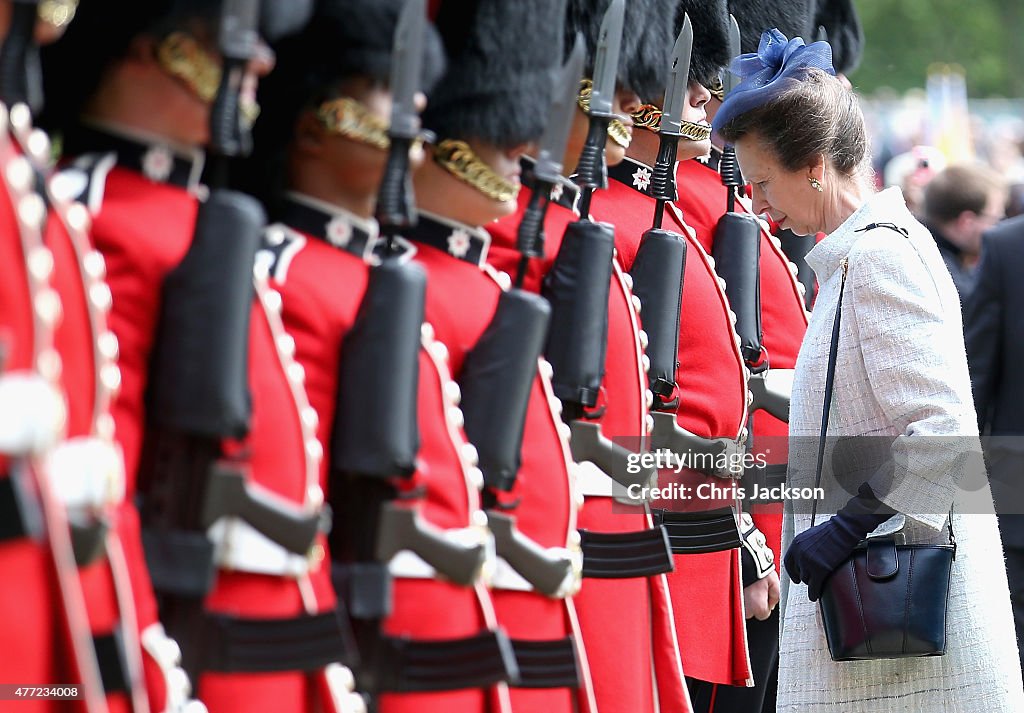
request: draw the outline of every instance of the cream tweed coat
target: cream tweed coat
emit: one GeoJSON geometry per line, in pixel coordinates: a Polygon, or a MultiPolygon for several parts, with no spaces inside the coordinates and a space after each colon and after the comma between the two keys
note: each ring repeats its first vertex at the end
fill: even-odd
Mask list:
{"type": "MultiPolygon", "coordinates": [[[[821,287],[798,358],[790,417],[790,486],[813,486],[829,343],[839,291],[842,258],[849,258],[829,436],[874,435],[884,438],[897,466],[888,491],[877,494],[899,513],[878,531],[903,527],[908,542],[947,542],[945,514],[954,501],[954,530],[958,543],[949,602],[946,655],[941,657],[836,663],[830,660],[816,603],[808,602],[806,585],[793,585],[784,573],[778,704],[779,713],[1024,712],[1024,696],[1001,546],[983,466],[978,465],[977,429],[964,348],[959,297],[930,234],[909,214],[899,189],[892,188],[875,195],[806,256],[821,287]],[[891,222],[910,231],[909,239],[887,228],[854,232],[876,222],[891,222]]],[[[810,524],[809,506],[787,502],[783,539],[784,548],[810,524]]],[[[818,523],[837,510],[831,503],[818,513],[818,523]]],[[[840,505],[850,496],[840,491],[840,505]]]]}

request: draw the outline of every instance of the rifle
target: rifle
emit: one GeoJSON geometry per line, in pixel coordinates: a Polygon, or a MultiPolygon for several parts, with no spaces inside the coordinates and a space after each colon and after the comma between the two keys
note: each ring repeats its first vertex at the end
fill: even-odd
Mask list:
{"type": "Polygon", "coordinates": [[[38,49],[34,37],[38,14],[39,0],[13,0],[9,28],[0,51],[0,100],[9,107],[22,103],[26,104],[34,116],[41,110],[43,100],[42,79],[38,49]]]}
{"type": "Polygon", "coordinates": [[[594,189],[608,187],[605,148],[608,126],[615,117],[611,110],[616,81],[625,10],[625,0],[612,0],[604,16],[599,34],[589,112],[590,123],[586,140],[577,164],[576,181],[583,190],[580,206],[580,219],[568,225],[553,266],[544,281],[542,292],[552,306],[551,326],[545,348],[545,356],[552,366],[552,388],[563,405],[563,419],[570,424],[572,456],[576,462],[590,461],[626,488],[631,484],[648,485],[657,474],[652,468],[632,475],[623,467],[630,451],[604,437],[598,424],[585,422],[587,410],[595,406],[604,375],[608,333],[608,306],[614,254],[614,231],[611,225],[589,220],[589,206],[594,189]]]}
{"type": "MultiPolygon", "coordinates": [[[[183,261],[165,278],[147,401],[147,424],[140,469],[144,548],[165,627],[182,646],[183,666],[193,680],[201,668],[205,622],[202,600],[212,586],[215,571],[214,546],[205,533],[210,519],[227,513],[214,513],[220,477],[228,474],[244,481],[244,472],[224,458],[222,439],[243,437],[249,432],[251,413],[248,372],[250,311],[254,296],[252,266],[266,217],[256,199],[223,187],[231,159],[247,152],[252,144],[238,108],[242,73],[257,50],[259,0],[223,0],[219,42],[224,61],[221,81],[210,115],[212,193],[198,208],[192,241],[183,261]]],[[[262,530],[259,514],[271,514],[271,532],[288,528],[274,521],[297,514],[272,500],[256,498],[247,508],[247,521],[262,530]]]]}
{"type": "Polygon", "coordinates": [[[479,466],[484,475],[490,529],[495,537],[496,553],[540,592],[552,596],[573,588],[573,560],[565,548],[545,549],[517,531],[512,517],[494,511],[495,491],[512,491],[521,460],[521,449],[527,409],[552,312],[546,299],[521,288],[530,259],[544,255],[543,225],[552,186],[561,181],[562,159],[572,122],[576,90],[582,71],[585,49],[579,36],[563,68],[552,72],[553,99],[548,124],[542,137],[535,170],[537,184],[518,228],[518,245],[521,255],[515,286],[501,293],[496,311],[482,337],[466,357],[460,380],[466,435],[479,452],[479,466]]]}
{"type": "Polygon", "coordinates": [[[662,229],[665,204],[678,198],[675,173],[678,143],[681,137],[681,116],[686,97],[693,31],[688,15],[684,15],[684,21],[673,48],[670,72],[659,130],[660,144],[650,187],[651,194],[656,200],[653,226],[642,237],[631,272],[634,283],[634,292],[644,306],[644,326],[649,338],[647,353],[651,366],[648,373],[649,387],[655,397],[655,407],[661,410],[669,409],[677,403],[669,403],[675,388],[675,373],[678,355],[678,341],[686,247],[685,239],[679,233],[662,229]]]}
{"type": "Polygon", "coordinates": [[[390,86],[392,97],[389,154],[374,213],[385,241],[384,256],[369,272],[368,284],[353,327],[345,337],[339,368],[337,409],[331,439],[332,503],[346,515],[343,528],[332,531],[331,546],[336,563],[331,570],[337,592],[348,604],[363,662],[358,675],[363,690],[375,693],[389,688],[388,657],[394,654],[395,640],[382,634],[380,624],[391,608],[391,578],[387,564],[399,551],[408,550],[433,567],[436,572],[458,585],[469,586],[476,582],[486,560],[488,545],[482,522],[456,532],[436,528],[412,508],[397,504],[395,480],[412,476],[419,445],[417,414],[420,351],[425,308],[426,274],[419,265],[399,254],[397,239],[417,222],[409,158],[411,143],[423,134],[415,102],[424,47],[427,11],[426,0],[407,0],[398,19],[393,47],[390,86]]]}
{"type": "MultiPolygon", "coordinates": [[[[735,329],[740,339],[740,349],[747,367],[753,372],[761,372],[769,367],[764,348],[761,315],[759,268],[760,252],[760,227],[754,215],[734,211],[737,193],[745,183],[738,166],[734,145],[727,144],[723,147],[720,170],[727,197],[727,210],[716,226],[712,253],[718,274],[726,282],[726,294],[736,317],[735,329]]],[[[735,18],[730,16],[729,44],[731,57],[738,56],[740,49],[740,32],[735,18]]],[[[728,71],[722,82],[727,96],[737,83],[735,77],[728,71]]]]}

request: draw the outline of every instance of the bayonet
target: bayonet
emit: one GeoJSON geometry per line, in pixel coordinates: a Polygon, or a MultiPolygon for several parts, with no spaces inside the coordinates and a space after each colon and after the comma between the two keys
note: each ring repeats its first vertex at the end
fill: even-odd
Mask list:
{"type": "Polygon", "coordinates": [[[607,187],[607,167],[605,161],[605,146],[609,125],[615,117],[612,110],[618,72],[618,67],[625,13],[625,0],[612,0],[603,18],[596,47],[592,89],[589,105],[590,124],[588,134],[576,168],[577,183],[583,188],[579,211],[585,220],[588,216],[591,198],[594,189],[607,187]]]}
{"type": "Polygon", "coordinates": [[[682,27],[673,47],[670,67],[659,131],[661,135],[678,137],[681,129],[682,114],[686,99],[686,92],[689,80],[689,70],[692,50],[693,34],[692,25],[686,13],[682,27]]]}
{"type": "Polygon", "coordinates": [[[534,173],[537,180],[553,185],[561,181],[563,173],[563,158],[573,120],[576,104],[575,99],[578,85],[582,76],[585,57],[585,43],[581,34],[577,34],[573,48],[564,65],[554,72],[553,97],[548,124],[540,142],[534,173]]]}
{"type": "MultiPolygon", "coordinates": [[[[719,168],[723,184],[727,189],[727,213],[735,213],[735,200],[737,191],[744,183],[735,154],[735,147],[731,144],[726,144],[723,148],[719,168]]],[[[730,64],[740,54],[741,44],[741,37],[737,21],[734,16],[730,14],[729,33],[729,48],[730,64]]],[[[727,69],[724,74],[723,85],[726,98],[736,86],[736,76],[727,69]]]]}
{"type": "Polygon", "coordinates": [[[257,50],[259,38],[258,30],[259,8],[259,0],[223,0],[224,4],[219,36],[219,43],[221,54],[225,59],[240,60],[248,60],[253,58],[257,50]]]}
{"type": "MultiPolygon", "coordinates": [[[[728,37],[728,54],[730,59],[730,63],[734,59],[741,53],[741,33],[737,22],[734,16],[730,14],[728,37]]],[[[726,97],[738,83],[736,77],[727,67],[724,71],[723,82],[723,86],[726,97]]]]}
{"type": "Polygon", "coordinates": [[[420,131],[419,115],[415,103],[416,92],[420,91],[419,80],[424,47],[426,24],[426,0],[407,0],[400,14],[394,37],[390,83],[392,98],[391,124],[389,134],[393,138],[415,139],[420,131]]]}
{"type": "Polygon", "coordinates": [[[677,199],[676,191],[675,172],[678,144],[681,134],[682,115],[686,100],[693,35],[692,26],[688,14],[684,14],[684,21],[674,44],[659,129],[660,139],[659,150],[653,170],[650,193],[656,199],[655,214],[653,224],[654,229],[661,229],[665,203],[677,199]]]}
{"type": "Polygon", "coordinates": [[[582,75],[585,52],[584,40],[581,35],[577,34],[572,52],[563,66],[552,73],[552,84],[553,94],[548,123],[541,139],[534,169],[535,183],[529,202],[518,228],[517,243],[521,256],[515,286],[521,287],[525,278],[529,259],[544,256],[544,240],[543,225],[552,187],[563,181],[563,159],[575,112],[577,88],[582,75]]]}
{"type": "Polygon", "coordinates": [[[416,211],[412,192],[409,153],[412,142],[420,133],[420,122],[415,100],[420,87],[420,69],[423,59],[426,24],[426,0],[407,0],[399,17],[393,41],[390,87],[393,100],[389,133],[390,150],[384,175],[379,191],[375,214],[381,233],[385,237],[387,253],[393,253],[394,238],[403,230],[412,227],[416,220],[416,211]]]}
{"type": "MultiPolygon", "coordinates": [[[[240,93],[244,76],[249,62],[257,54],[258,42],[259,0],[224,0],[220,23],[219,46],[223,59],[220,84],[210,113],[210,148],[212,153],[221,157],[235,157],[250,153],[252,142],[248,124],[243,120],[240,93]]],[[[211,181],[217,187],[226,183],[227,164],[221,161],[211,169],[211,181]]]]}
{"type": "Polygon", "coordinates": [[[594,66],[593,88],[590,103],[591,116],[606,116],[613,119],[612,108],[615,91],[625,14],[625,0],[612,0],[604,16],[599,33],[594,66]]]}

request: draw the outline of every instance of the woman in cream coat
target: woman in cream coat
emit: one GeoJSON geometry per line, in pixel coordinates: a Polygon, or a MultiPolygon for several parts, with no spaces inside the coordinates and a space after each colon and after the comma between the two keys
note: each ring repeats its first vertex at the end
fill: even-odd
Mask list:
{"type": "Polygon", "coordinates": [[[818,277],[819,293],[797,362],[790,417],[790,487],[813,487],[829,348],[843,270],[847,272],[825,463],[835,465],[836,478],[822,478],[826,493],[812,528],[809,502],[788,501],[784,528],[785,568],[780,655],[778,712],[809,713],[1024,711],[1024,696],[1000,540],[980,453],[956,290],[928,231],[911,216],[898,189],[872,192],[864,120],[854,96],[834,78],[828,44],[788,40],[775,30],[764,33],[758,53],[739,57],[732,69],[744,79],[718,111],[714,128],[735,145],[744,177],[752,184],[754,207],[799,234],[828,233],[806,258],[818,277]],[[951,576],[945,656],[846,662],[831,661],[816,603],[825,579],[869,532],[902,531],[910,543],[947,543],[950,508],[958,549],[951,576]]]}

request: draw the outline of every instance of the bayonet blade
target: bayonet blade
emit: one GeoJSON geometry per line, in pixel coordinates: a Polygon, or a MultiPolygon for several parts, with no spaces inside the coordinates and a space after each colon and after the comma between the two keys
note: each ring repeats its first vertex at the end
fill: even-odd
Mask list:
{"type": "Polygon", "coordinates": [[[604,16],[601,26],[595,55],[593,85],[590,106],[592,115],[605,116],[611,115],[615,91],[625,14],[625,0],[612,0],[604,16]]]}
{"type": "MultiPolygon", "coordinates": [[[[729,33],[728,31],[729,43],[729,52],[730,62],[741,54],[741,36],[738,24],[734,16],[730,13],[729,33]]],[[[735,75],[727,68],[723,72],[723,86],[726,97],[730,93],[737,83],[735,75]]]]}
{"type": "Polygon", "coordinates": [[[394,138],[413,139],[419,134],[420,122],[415,102],[415,97],[420,88],[419,83],[426,25],[426,0],[407,0],[400,14],[394,37],[390,81],[390,85],[393,101],[389,134],[394,138]]]}
{"type": "Polygon", "coordinates": [[[255,56],[259,38],[258,30],[259,14],[259,0],[224,0],[219,36],[219,42],[222,55],[227,59],[242,60],[248,60],[255,56]]]}
{"type": "Polygon", "coordinates": [[[684,21],[680,32],[674,44],[659,133],[666,134],[680,134],[682,115],[686,99],[686,91],[688,86],[693,37],[692,26],[688,14],[684,14],[684,21]]]}
{"type": "Polygon", "coordinates": [[[571,53],[564,65],[553,73],[553,98],[548,123],[541,140],[534,172],[538,180],[554,184],[561,180],[563,167],[562,163],[575,113],[577,89],[582,76],[585,58],[585,43],[582,35],[578,33],[571,53]]]}

